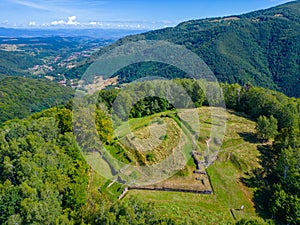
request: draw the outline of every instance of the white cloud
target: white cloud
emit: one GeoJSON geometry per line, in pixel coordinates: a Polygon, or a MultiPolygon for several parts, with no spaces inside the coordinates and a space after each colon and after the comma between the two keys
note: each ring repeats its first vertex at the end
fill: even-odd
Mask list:
{"type": "Polygon", "coordinates": [[[92,21],[86,22],[88,23],[82,22],[80,25],[83,27],[104,28],[104,29],[108,28],[109,29],[133,29],[142,30],[157,29],[165,27],[172,26],[176,25],[177,23],[173,21],[124,21],[120,20],[121,21],[92,21]]]}
{"type": "Polygon", "coordinates": [[[76,16],[70,16],[69,18],[68,16],[68,20],[67,24],[70,25],[77,25],[80,23],[76,21],[76,16]]]}
{"type": "Polygon", "coordinates": [[[76,16],[72,16],[68,17],[69,21],[73,21],[76,20],[76,16]]]}
{"type": "Polygon", "coordinates": [[[63,25],[67,23],[63,20],[54,20],[56,21],[52,21],[51,24],[52,25],[63,25]]]}
{"type": "Polygon", "coordinates": [[[51,25],[55,26],[60,25],[73,25],[75,26],[81,24],[77,21],[76,20],[77,17],[75,16],[70,16],[69,18],[68,16],[68,21],[62,20],[56,20],[51,22],[51,25]]]}
{"type": "Polygon", "coordinates": [[[37,25],[35,21],[30,21],[28,25],[31,26],[36,26],[37,25]]]}

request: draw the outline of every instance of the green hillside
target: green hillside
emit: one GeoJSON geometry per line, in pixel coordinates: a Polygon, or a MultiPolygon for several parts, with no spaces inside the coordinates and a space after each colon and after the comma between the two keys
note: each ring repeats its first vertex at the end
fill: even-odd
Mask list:
{"type": "MultiPolygon", "coordinates": [[[[296,1],[268,9],[237,16],[196,20],[184,22],[175,27],[152,31],[138,35],[129,36],[122,39],[105,49],[107,50],[124,43],[140,40],[165,40],[177,44],[183,45],[200,56],[211,69],[219,81],[223,82],[244,84],[248,82],[254,85],[268,88],[280,91],[290,96],[300,97],[300,93],[299,89],[300,83],[300,63],[299,59],[300,51],[300,1],[296,1]]],[[[115,75],[119,75],[119,82],[124,83],[134,80],[140,77],[151,75],[167,77],[183,77],[184,74],[172,67],[147,62],[143,64],[136,64],[123,69],[115,75]]],[[[104,49],[93,56],[88,63],[88,64],[103,53],[104,49]]]]}
{"type": "MultiPolygon", "coordinates": [[[[214,195],[207,195],[184,193],[169,192],[143,191],[138,190],[130,191],[128,196],[136,195],[147,201],[153,201],[158,205],[157,212],[161,215],[167,215],[176,220],[179,220],[188,216],[191,221],[198,221],[198,224],[221,224],[232,223],[243,218],[252,218],[256,217],[254,205],[251,199],[253,195],[253,191],[245,186],[240,180],[244,177],[246,172],[258,167],[258,155],[257,146],[260,142],[250,142],[245,140],[241,134],[245,133],[251,136],[255,133],[255,122],[245,118],[231,111],[227,113],[227,130],[224,141],[216,162],[207,170],[210,177],[211,184],[214,191],[214,195]],[[237,209],[242,205],[246,206],[245,211],[241,212],[237,209]],[[234,217],[230,214],[233,209],[234,217]]],[[[212,125],[208,123],[210,120],[210,108],[203,107],[198,109],[201,131],[199,144],[201,149],[205,149],[205,139],[209,133],[212,125]]],[[[189,163],[186,170],[189,171],[190,175],[178,176],[169,179],[173,187],[177,186],[181,183],[187,183],[187,179],[190,179],[189,186],[192,186],[195,180],[198,188],[202,188],[200,184],[201,182],[190,176],[193,170],[195,170],[195,165],[189,163]]],[[[134,129],[134,125],[133,132],[140,136],[142,129],[134,129]]],[[[177,143],[176,139],[170,141],[177,143]]],[[[169,134],[168,138],[173,138],[169,134]]],[[[140,120],[139,124],[144,123],[140,120]]]]}
{"type": "MultiPolygon", "coordinates": [[[[182,224],[255,224],[265,224],[259,217],[266,219],[273,219],[276,224],[285,224],[287,221],[296,225],[299,221],[299,166],[300,155],[299,146],[299,99],[289,98],[278,92],[255,87],[242,87],[236,84],[232,85],[222,84],[227,108],[236,109],[227,111],[226,134],[219,153],[214,163],[206,170],[209,176],[209,181],[204,177],[197,177],[194,172],[196,167],[194,161],[188,161],[187,165],[169,179],[155,184],[142,184],[142,187],[128,184],[128,197],[137,196],[147,202],[155,202],[155,212],[160,216],[170,218],[182,224]],[[213,190],[213,196],[189,193],[197,191],[213,190]],[[239,210],[243,204],[245,210],[239,210]]],[[[195,149],[195,143],[191,143],[187,137],[196,131],[200,131],[197,141],[200,157],[206,145],[212,126],[217,126],[218,131],[222,130],[221,121],[217,122],[212,121],[210,108],[201,106],[205,105],[207,100],[199,102],[198,114],[200,122],[199,126],[195,121],[189,121],[190,126],[186,125],[184,117],[178,121],[180,110],[167,111],[168,107],[164,101],[160,101],[154,98],[138,101],[131,110],[126,109],[127,104],[118,108],[118,112],[127,112],[131,118],[128,122],[122,113],[118,113],[120,120],[113,133],[111,124],[110,129],[106,129],[110,124],[108,118],[98,119],[99,125],[96,124],[98,134],[105,145],[106,151],[100,150],[95,143],[95,135],[88,136],[81,132],[77,134],[80,145],[84,147],[83,154],[93,168],[100,173],[113,178],[101,185],[100,190],[112,201],[116,201],[127,186],[116,181],[130,179],[143,181],[143,172],[139,170],[135,171],[131,169],[138,165],[147,167],[162,161],[178,146],[182,146],[183,151],[195,149]],[[120,171],[117,177],[114,171],[120,171]],[[164,124],[166,129],[163,135],[164,124]],[[160,111],[156,110],[158,104],[160,111]],[[112,160],[113,156],[118,162],[112,160]],[[127,125],[131,128],[128,132],[127,125]],[[173,129],[169,128],[172,123],[173,129]]],[[[144,83],[133,83],[125,86],[132,91],[123,95],[119,90],[100,91],[98,105],[95,115],[101,115],[97,110],[101,111],[103,101],[108,107],[108,112],[116,110],[111,104],[119,93],[125,102],[129,102],[136,92],[142,84],[156,91],[166,87],[167,81],[149,81],[144,83]]],[[[201,81],[183,79],[175,81],[182,84],[188,93],[201,81]]],[[[85,106],[76,117],[81,118],[91,112],[85,106]]],[[[87,127],[86,119],[80,119],[75,123],[81,125],[81,131],[87,127]]],[[[218,138],[212,138],[211,147],[218,142],[218,138]]],[[[202,94],[192,92],[199,101],[202,94]]],[[[214,84],[212,83],[205,87],[212,89],[214,84]]],[[[95,101],[97,94],[89,100],[95,101]]]]}
{"type": "Polygon", "coordinates": [[[27,70],[29,68],[33,67],[38,64],[42,64],[43,62],[35,57],[31,55],[23,53],[24,52],[13,53],[6,51],[4,51],[0,50],[0,76],[3,75],[20,76],[28,76],[29,74],[27,70]]]}
{"type": "MultiPolygon", "coordinates": [[[[187,137],[200,129],[200,134],[197,139],[200,154],[205,147],[212,126],[221,127],[212,119],[210,111],[216,107],[202,107],[206,100],[198,102],[197,115],[201,124],[190,121],[191,127],[185,124],[191,117],[183,115],[191,109],[177,110],[168,110],[164,102],[156,99],[140,101],[132,108],[129,123],[132,133],[125,130],[126,121],[121,119],[113,132],[110,115],[112,104],[120,90],[112,90],[102,91],[91,96],[85,96],[88,105],[75,103],[72,110],[62,107],[55,107],[32,115],[26,119],[6,121],[0,128],[0,224],[158,224],[258,224],[265,225],[264,219],[272,219],[269,224],[299,224],[299,163],[300,157],[299,144],[299,99],[289,98],[279,93],[261,88],[222,84],[228,107],[237,109],[227,111],[226,134],[219,153],[214,163],[206,171],[209,177],[195,174],[196,162],[190,159],[186,166],[168,180],[158,183],[156,187],[166,187],[170,185],[182,188],[211,188],[213,193],[204,195],[193,193],[130,190],[122,200],[117,200],[127,185],[111,180],[107,180],[92,170],[91,166],[97,171],[97,166],[109,173],[111,167],[105,167],[105,163],[113,157],[126,164],[124,171],[127,165],[151,165],[163,160],[172,153],[175,146],[182,146],[191,152],[192,146],[187,137]],[[151,152],[139,147],[138,139],[147,139],[151,133],[154,139],[160,139],[160,144],[151,152]],[[260,128],[269,128],[269,121],[273,122],[274,134],[262,139],[255,135],[260,128]],[[100,138],[110,154],[99,156],[103,149],[95,144],[100,138]],[[101,103],[94,104],[95,97],[102,98],[109,108],[104,112],[101,103]],[[161,112],[149,111],[148,107],[155,101],[161,112]],[[89,119],[88,115],[92,115],[96,126],[85,126],[89,119]],[[266,121],[265,126],[259,127],[260,121],[266,121]],[[87,157],[89,165],[84,161],[83,156],[87,157]],[[251,118],[259,120],[257,124],[251,118]],[[239,210],[243,204],[245,210],[239,210]],[[135,114],[138,109],[141,113],[135,114]],[[133,133],[137,138],[132,137],[133,133]]],[[[198,81],[185,80],[176,80],[184,85],[188,93],[198,81]]],[[[27,84],[23,78],[10,78],[19,81],[18,85],[24,89],[27,84]]],[[[159,88],[160,81],[148,81],[147,85],[159,88]]],[[[213,139],[210,146],[213,147],[219,140],[213,139]]],[[[39,94],[38,89],[31,89],[36,93],[31,98],[39,94]]],[[[31,83],[37,86],[40,81],[36,80],[31,83]]],[[[197,93],[197,98],[201,100],[201,93],[197,93]]]]}
{"type": "Polygon", "coordinates": [[[67,88],[46,80],[36,80],[27,78],[17,77],[5,77],[0,80],[0,123],[10,119],[27,117],[33,113],[58,105],[67,103],[69,99],[71,99],[73,95],[73,91],[71,88],[67,88]]]}

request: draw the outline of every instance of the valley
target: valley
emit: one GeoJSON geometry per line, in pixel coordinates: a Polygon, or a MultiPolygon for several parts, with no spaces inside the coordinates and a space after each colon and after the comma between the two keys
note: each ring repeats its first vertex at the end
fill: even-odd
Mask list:
{"type": "Polygon", "coordinates": [[[75,88],[80,77],[75,75],[69,76],[65,72],[75,67],[86,58],[90,57],[93,53],[97,51],[102,47],[112,43],[114,39],[105,39],[86,37],[62,37],[58,36],[56,37],[33,37],[29,38],[19,37],[12,37],[0,38],[0,47],[1,61],[0,74],[7,76],[21,76],[31,78],[45,78],[65,86],[69,86],[75,88]]]}

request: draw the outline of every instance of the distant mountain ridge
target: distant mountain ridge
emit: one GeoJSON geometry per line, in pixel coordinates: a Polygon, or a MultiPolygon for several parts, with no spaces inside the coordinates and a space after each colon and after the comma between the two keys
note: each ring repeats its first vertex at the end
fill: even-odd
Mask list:
{"type": "MultiPolygon", "coordinates": [[[[256,11],[238,16],[193,20],[182,23],[175,27],[152,31],[137,35],[132,35],[121,39],[112,45],[100,51],[93,56],[87,64],[91,62],[105,51],[124,43],[141,40],[165,40],[177,44],[183,45],[200,56],[211,69],[220,82],[237,83],[244,84],[248,82],[256,85],[281,91],[290,96],[300,97],[300,19],[300,1],[295,1],[275,7],[269,9],[256,11]]],[[[129,82],[141,76],[153,75],[153,63],[149,65],[132,65],[119,72],[119,82],[129,82]],[[136,72],[142,67],[142,71],[136,72]],[[133,78],[132,74],[137,74],[133,78]]],[[[183,77],[178,71],[173,73],[167,68],[160,65],[156,65],[154,75],[164,76],[167,74],[176,77],[183,77]]]]}
{"type": "Polygon", "coordinates": [[[72,28],[48,29],[42,28],[44,29],[32,28],[10,28],[0,27],[0,37],[51,37],[55,36],[78,37],[90,37],[95,38],[114,39],[118,39],[127,35],[137,34],[145,31],[142,30],[137,30],[115,29],[108,29],[86,28],[78,29],[72,28]]]}

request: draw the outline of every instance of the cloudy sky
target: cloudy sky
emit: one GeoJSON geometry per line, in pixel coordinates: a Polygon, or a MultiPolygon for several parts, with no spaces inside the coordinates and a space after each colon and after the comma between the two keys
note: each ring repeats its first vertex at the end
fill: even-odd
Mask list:
{"type": "Polygon", "coordinates": [[[290,1],[288,0],[0,0],[0,26],[5,27],[87,27],[113,28],[134,29],[155,29],[174,25],[186,20],[229,15],[235,14],[239,14],[259,9],[263,9],[290,1]]]}

